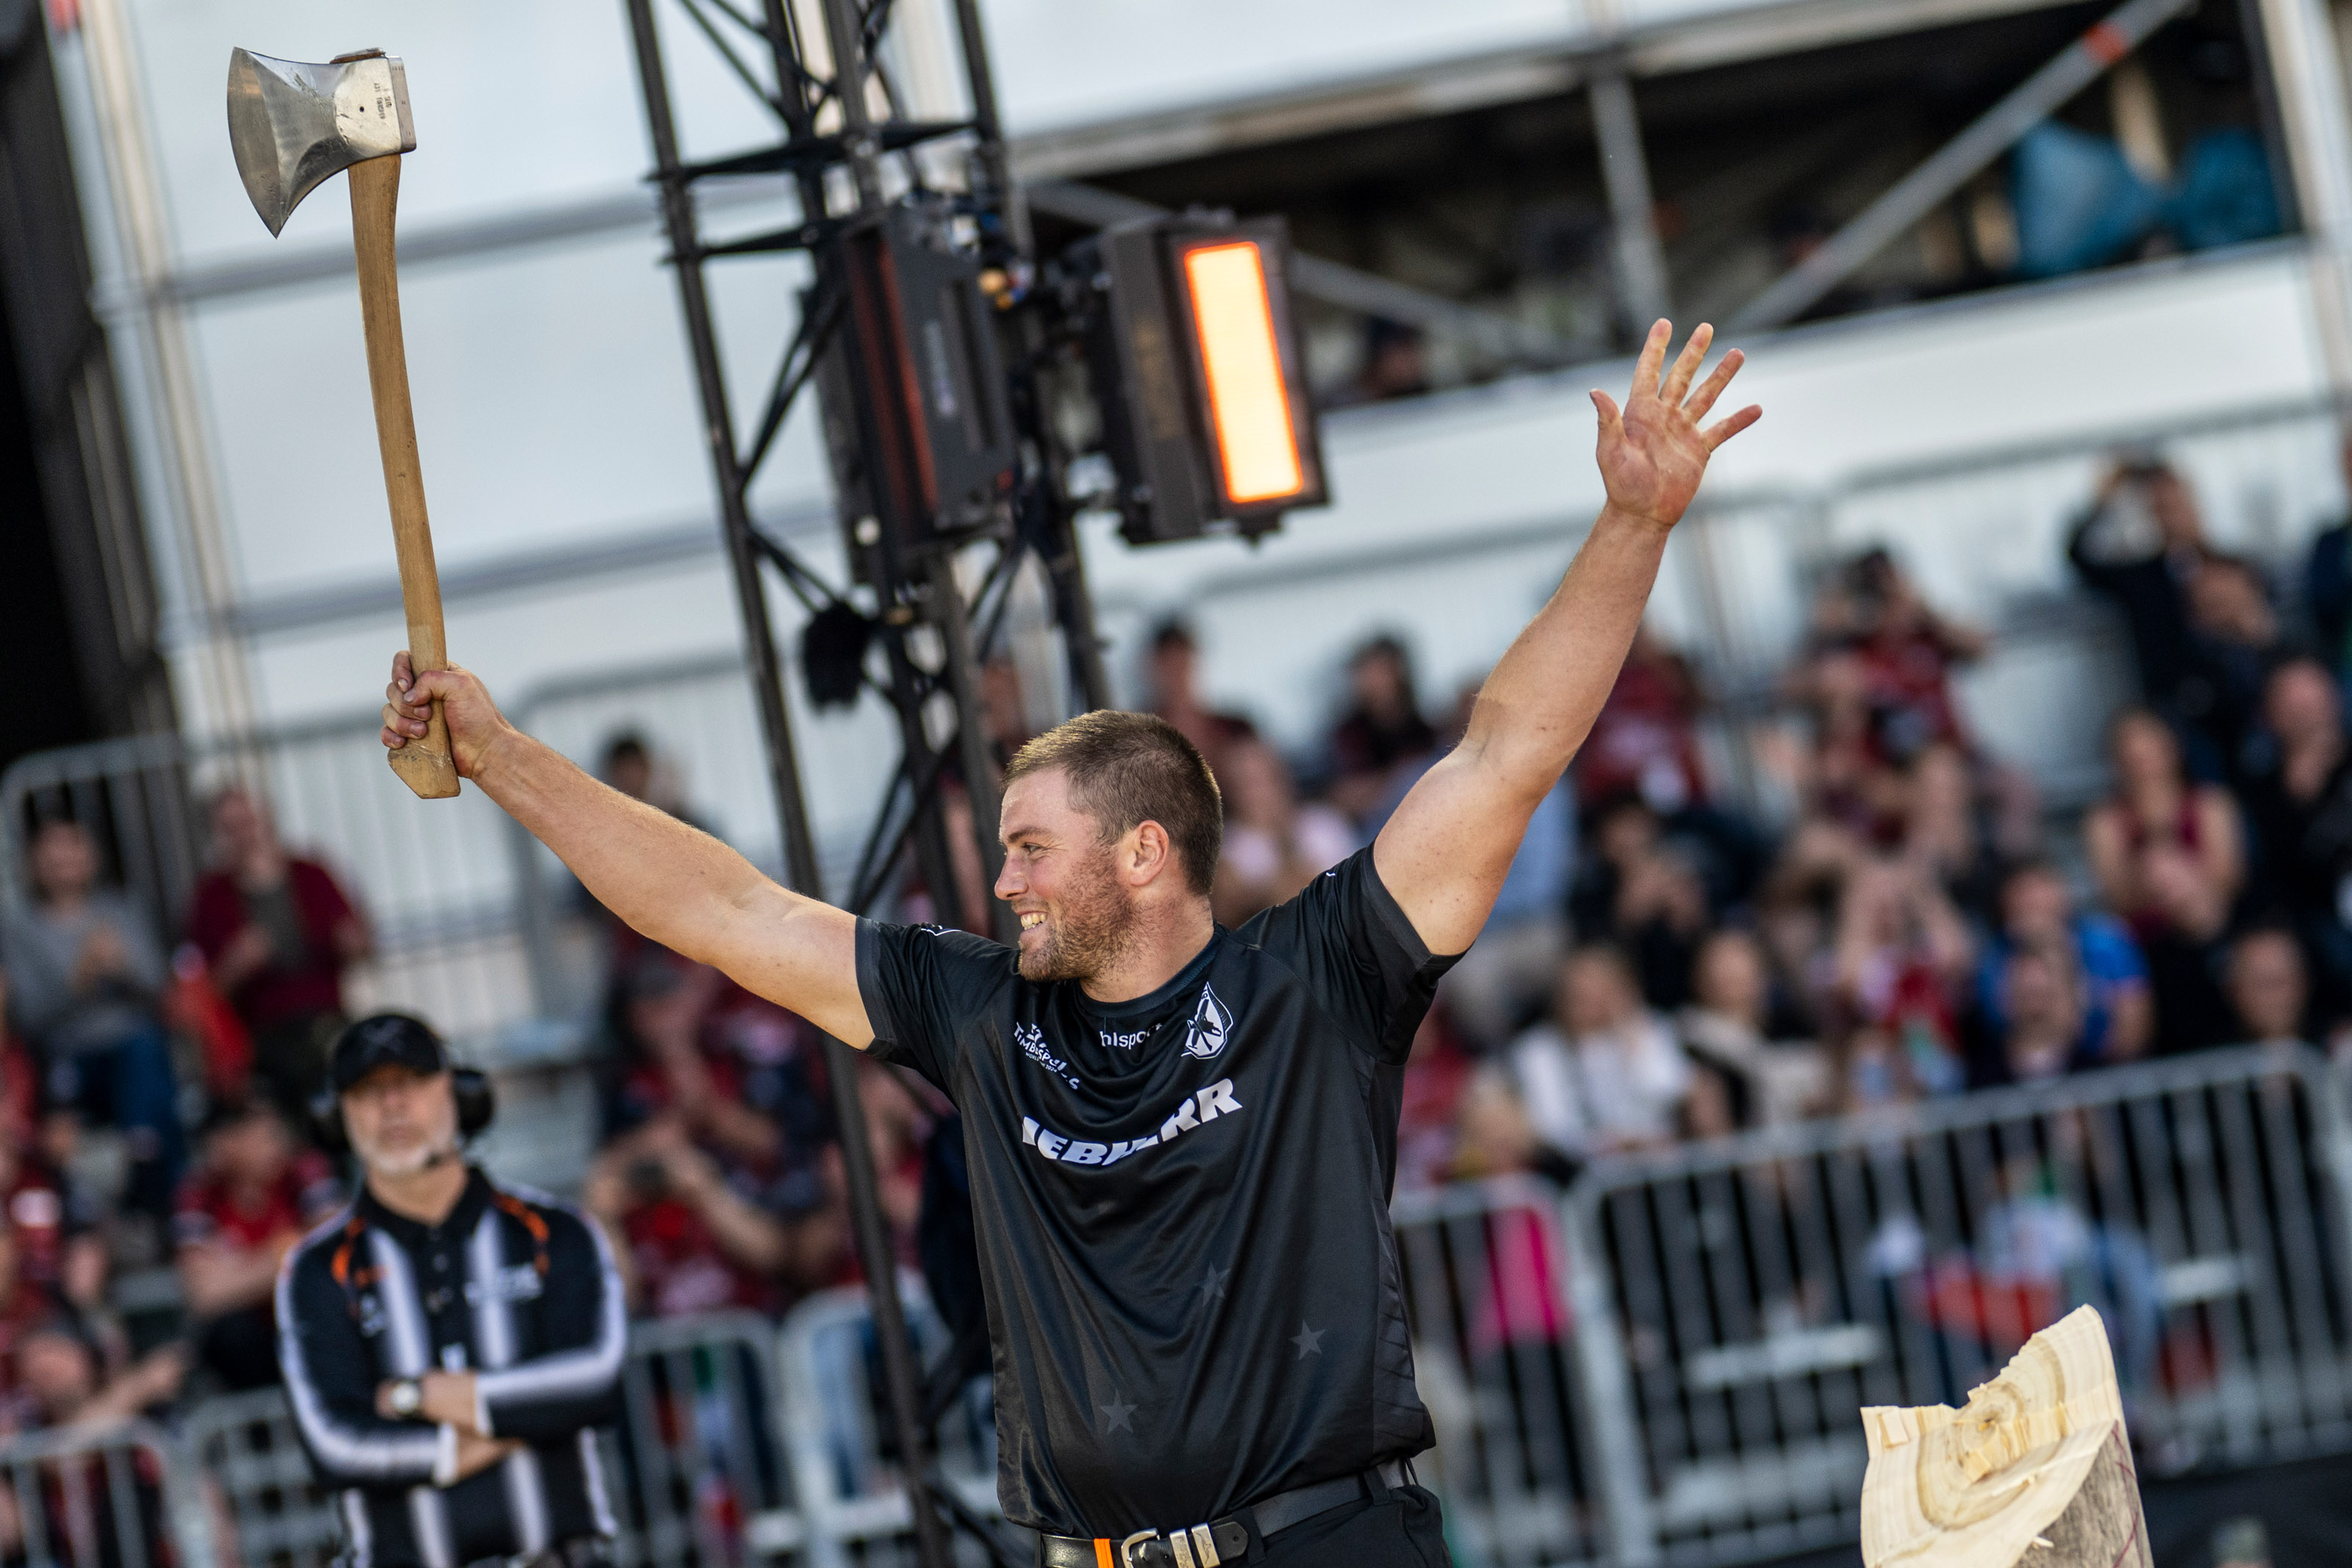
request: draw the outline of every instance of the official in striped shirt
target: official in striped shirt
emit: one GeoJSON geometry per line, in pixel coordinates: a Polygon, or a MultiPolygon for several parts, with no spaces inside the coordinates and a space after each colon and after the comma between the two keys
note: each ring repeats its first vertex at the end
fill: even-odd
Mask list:
{"type": "Polygon", "coordinates": [[[600,1563],[613,1530],[594,1430],[616,1417],[627,1324],[622,1287],[603,1233],[575,1209],[539,1195],[501,1189],[463,1158],[461,1141],[488,1121],[488,1090],[477,1075],[453,1071],[441,1040],[418,1019],[386,1013],[352,1024],[334,1042],[330,1067],[337,1119],[364,1173],[360,1197],[289,1253],[276,1289],[281,1367],[301,1437],[323,1482],[337,1492],[350,1568],[455,1568],[492,1560],[551,1568],[600,1563]]]}

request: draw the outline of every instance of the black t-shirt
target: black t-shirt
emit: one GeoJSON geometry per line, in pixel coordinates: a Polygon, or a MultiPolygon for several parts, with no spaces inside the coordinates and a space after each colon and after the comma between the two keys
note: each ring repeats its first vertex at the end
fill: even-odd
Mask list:
{"type": "Polygon", "coordinates": [[[1216,937],[1184,971],[1151,996],[1114,1006],[1090,1002],[1076,984],[1023,981],[1007,947],[962,933],[860,922],[856,964],[878,1057],[911,1064],[961,1108],[996,1371],[1001,1503],[1013,1521],[1057,1533],[1095,1537],[1205,1521],[1285,1490],[1346,1475],[1430,1446],[1433,1428],[1414,1386],[1400,1271],[1386,1207],[1394,1166],[1402,1065],[1448,959],[1429,954],[1362,851],[1294,898],[1216,937]]]}

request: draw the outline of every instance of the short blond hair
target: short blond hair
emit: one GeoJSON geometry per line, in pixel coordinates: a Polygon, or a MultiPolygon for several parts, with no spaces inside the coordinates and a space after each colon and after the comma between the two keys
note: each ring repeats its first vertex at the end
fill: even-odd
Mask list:
{"type": "Polygon", "coordinates": [[[1144,821],[1157,821],[1167,833],[1192,892],[1205,896],[1211,892],[1222,848],[1223,800],[1212,769],[1196,746],[1171,724],[1153,715],[1105,708],[1079,716],[1030,740],[1014,755],[1005,772],[1006,785],[1031,775],[1059,768],[1068,778],[1073,801],[1097,822],[1101,842],[1109,843],[1144,821]]]}

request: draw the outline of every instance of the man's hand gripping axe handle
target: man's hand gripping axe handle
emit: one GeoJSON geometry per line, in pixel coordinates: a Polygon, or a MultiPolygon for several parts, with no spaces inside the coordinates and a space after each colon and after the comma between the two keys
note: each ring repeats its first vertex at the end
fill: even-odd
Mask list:
{"type": "MultiPolygon", "coordinates": [[[[413,666],[419,674],[446,667],[443,612],[420,467],[405,361],[395,262],[394,229],[402,157],[393,154],[355,162],[349,171],[357,269],[370,380],[413,666]]],[[[426,800],[455,797],[460,787],[442,706],[434,701],[427,734],[387,753],[390,765],[416,795],[426,800]]]]}
{"type": "MultiPolygon", "coordinates": [[[[320,65],[275,59],[233,50],[228,82],[228,120],[237,169],[258,214],[275,235],[304,195],[335,172],[348,168],[357,267],[371,386],[414,668],[420,674],[446,667],[443,619],[408,385],[396,276],[394,226],[402,154],[415,147],[403,63],[372,49],[320,65]]],[[[388,753],[391,767],[420,798],[436,799],[458,795],[459,782],[441,704],[435,701],[427,734],[388,753]]]]}

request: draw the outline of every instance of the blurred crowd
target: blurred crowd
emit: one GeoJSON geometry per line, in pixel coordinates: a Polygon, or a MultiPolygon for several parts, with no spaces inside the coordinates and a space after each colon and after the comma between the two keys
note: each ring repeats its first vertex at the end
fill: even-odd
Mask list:
{"type": "MultiPolygon", "coordinates": [[[[1537,813],[1486,935],[1446,979],[1406,1071],[1400,1185],[1529,1170],[1564,1180],[1596,1157],[2249,1041],[2352,1045],[2352,770],[2343,685],[2352,612],[2352,524],[2328,528],[2286,572],[2214,546],[2188,481],[2154,453],[2119,453],[2068,532],[2068,559],[2084,592],[2112,605],[2129,637],[2141,695],[2108,721],[2108,791],[2083,810],[2057,810],[1973,735],[1954,681],[1991,649],[1989,633],[1942,612],[1892,554],[1874,548],[1832,565],[1817,584],[1805,643],[1778,678],[1770,713],[1721,711],[1689,661],[1645,628],[1570,774],[1537,813]],[[1767,786],[1746,793],[1778,809],[1746,810],[1724,786],[1734,757],[1767,786]]],[[[1376,637],[1348,660],[1346,703],[1318,748],[1286,758],[1242,714],[1220,712],[1198,692],[1194,635],[1170,623],[1150,653],[1153,704],[1208,753],[1227,792],[1228,844],[1216,894],[1220,919],[1239,922],[1373,838],[1403,793],[1465,726],[1475,685],[1441,708],[1418,690],[1405,644],[1376,637]]]]}
{"type": "Polygon", "coordinates": [[[29,900],[0,924],[0,1435],[120,1418],[175,1396],[192,1374],[208,1386],[247,1389],[277,1382],[271,1298],[279,1258],[344,1198],[339,1173],[308,1143],[309,1103],[322,1082],[325,1043],[342,1022],[344,970],[371,948],[366,920],[327,867],[284,849],[258,797],[231,786],[205,803],[211,857],[170,946],[146,911],[100,877],[103,849],[89,824],[62,817],[30,824],[25,870],[29,900]],[[168,1270],[172,1288],[131,1294],[163,1305],[162,1328],[124,1309],[121,1281],[168,1270]]]}
{"type": "MultiPolygon", "coordinates": [[[[1764,709],[1720,710],[1690,661],[1649,630],[1638,639],[1574,767],[1536,812],[1484,936],[1447,977],[1403,1074],[1399,1186],[1526,1171],[1564,1180],[1595,1158],[2240,1042],[2352,1040],[2352,765],[2343,683],[2352,614],[2352,523],[2326,529],[2288,575],[2212,545],[2188,482],[2153,454],[2121,455],[2070,531],[2072,569],[2128,628],[2141,695],[2109,724],[2110,788],[2083,810],[2058,810],[1971,732],[1955,674],[1990,647],[1882,549],[1835,563],[1817,584],[1810,632],[1764,709]]],[[[346,1176],[307,1136],[329,1041],[346,1016],[345,973],[372,949],[362,904],[325,865],[285,847],[260,797],[233,787],[206,801],[210,864],[175,926],[161,926],[100,875],[109,847],[70,818],[28,825],[26,903],[0,928],[0,1435],[121,1416],[193,1387],[248,1388],[275,1382],[272,1281],[286,1249],[347,1197],[346,1176]],[[116,1286],[170,1271],[158,1328],[116,1286]]],[[[614,923],[582,894],[574,912],[602,952],[597,1147],[581,1197],[612,1238],[639,1315],[782,1312],[813,1291],[857,1281],[838,1137],[841,1098],[858,1105],[904,1262],[940,1271],[961,1177],[953,1109],[916,1078],[861,1061],[854,1097],[837,1097],[821,1036],[804,1021],[614,923]]],[[[1433,702],[1401,637],[1376,636],[1350,653],[1328,727],[1311,747],[1287,747],[1203,693],[1195,632],[1171,621],[1141,650],[1149,705],[1202,747],[1223,786],[1228,821],[1213,904],[1228,926],[1283,899],[1364,843],[1466,725],[1475,684],[1433,702]]],[[[677,774],[641,736],[612,737],[598,767],[614,788],[692,821],[677,774]]],[[[1011,666],[984,681],[1000,756],[1027,738],[1011,666]]],[[[981,899],[945,908],[914,883],[894,914],[987,928],[981,899]]],[[[962,881],[978,885],[969,834],[948,834],[962,881]]]]}

